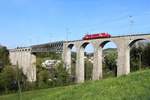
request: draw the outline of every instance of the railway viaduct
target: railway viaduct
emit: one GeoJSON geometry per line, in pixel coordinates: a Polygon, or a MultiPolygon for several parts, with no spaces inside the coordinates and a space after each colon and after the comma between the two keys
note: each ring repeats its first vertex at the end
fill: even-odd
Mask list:
{"type": "Polygon", "coordinates": [[[70,69],[71,67],[71,50],[73,47],[73,45],[76,49],[76,79],[77,83],[81,83],[84,82],[84,51],[85,47],[89,44],[93,44],[92,45],[94,49],[94,58],[93,67],[92,80],[98,80],[102,78],[102,47],[109,42],[112,42],[116,44],[117,48],[118,55],[117,62],[117,76],[125,75],[129,73],[130,73],[130,47],[136,42],[140,40],[149,40],[150,38],[150,34],[139,34],[135,35],[130,35],[120,36],[116,36],[109,38],[94,39],[90,40],[85,40],[71,41],[64,43],[63,50],[63,56],[64,62],[67,68],[70,69]]]}
{"type": "Polygon", "coordinates": [[[140,40],[149,40],[150,38],[150,34],[138,34],[136,35],[130,35],[118,36],[114,36],[110,38],[106,38],[87,40],[82,40],[68,41],[64,42],[64,41],[59,42],[49,43],[22,48],[18,48],[9,50],[11,63],[14,65],[18,64],[22,68],[24,73],[26,74],[29,81],[36,81],[36,65],[35,67],[36,59],[36,53],[41,52],[61,52],[62,54],[62,59],[64,63],[64,65],[69,71],[71,74],[71,50],[74,46],[76,49],[76,79],[77,83],[81,83],[84,82],[84,51],[85,47],[89,44],[93,44],[92,45],[94,49],[94,60],[93,67],[92,80],[98,80],[102,78],[103,77],[102,74],[102,47],[109,42],[112,42],[116,44],[117,48],[118,55],[117,62],[117,76],[125,75],[129,73],[130,73],[130,47],[136,42],[140,40]]]}
{"type": "Polygon", "coordinates": [[[28,81],[33,82],[31,81],[36,81],[36,54],[42,52],[56,52],[61,53],[63,49],[63,41],[58,41],[56,42],[48,43],[36,45],[34,45],[27,47],[18,47],[14,49],[10,49],[9,51],[9,55],[10,61],[12,65],[17,65],[18,62],[18,65],[21,69],[22,67],[23,72],[27,77],[28,81]]]}

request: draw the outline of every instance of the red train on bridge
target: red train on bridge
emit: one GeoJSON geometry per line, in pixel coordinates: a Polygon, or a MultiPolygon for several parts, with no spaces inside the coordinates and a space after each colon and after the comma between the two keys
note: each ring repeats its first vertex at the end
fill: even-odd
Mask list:
{"type": "Polygon", "coordinates": [[[88,34],[86,35],[81,39],[86,40],[94,39],[103,38],[110,38],[112,36],[108,33],[99,33],[95,34],[88,34]]]}

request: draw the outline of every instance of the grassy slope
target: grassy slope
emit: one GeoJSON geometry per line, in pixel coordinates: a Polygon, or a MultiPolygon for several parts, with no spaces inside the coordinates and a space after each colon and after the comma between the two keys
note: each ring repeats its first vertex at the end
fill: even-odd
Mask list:
{"type": "MultiPolygon", "coordinates": [[[[81,84],[70,86],[62,87],[50,89],[35,90],[35,91],[24,92],[22,97],[23,99],[24,100],[150,100],[150,70],[144,70],[146,71],[142,71],[130,74],[128,76],[124,76],[117,78],[111,78],[98,81],[94,81],[83,83],[85,84],[81,84]]],[[[0,100],[17,100],[17,95],[15,94],[10,94],[12,95],[8,95],[0,96],[0,100]]]]}

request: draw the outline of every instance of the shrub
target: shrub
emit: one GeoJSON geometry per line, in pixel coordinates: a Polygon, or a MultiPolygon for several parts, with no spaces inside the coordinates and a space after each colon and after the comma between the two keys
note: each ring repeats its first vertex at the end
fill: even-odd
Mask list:
{"type": "Polygon", "coordinates": [[[41,70],[38,74],[38,86],[39,88],[43,88],[48,87],[49,74],[48,70],[41,70]]]}
{"type": "Polygon", "coordinates": [[[6,92],[4,93],[15,92],[18,90],[18,86],[17,82],[19,81],[20,84],[22,89],[25,90],[26,86],[26,79],[27,79],[25,75],[23,74],[22,70],[17,68],[17,66],[8,66],[4,67],[4,68],[0,74],[0,89],[1,93],[6,92]]]}

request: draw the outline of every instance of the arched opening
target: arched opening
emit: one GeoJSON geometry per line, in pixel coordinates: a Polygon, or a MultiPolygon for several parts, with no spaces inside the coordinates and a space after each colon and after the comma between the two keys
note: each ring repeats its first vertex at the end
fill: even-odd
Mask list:
{"type": "Polygon", "coordinates": [[[92,80],[92,76],[93,72],[92,74],[93,70],[93,51],[94,53],[93,45],[90,43],[85,43],[81,46],[84,48],[84,77],[85,81],[88,80],[92,80]]]}
{"type": "Polygon", "coordinates": [[[117,47],[115,43],[110,41],[105,41],[101,43],[100,46],[103,50],[102,51],[102,66],[103,70],[102,68],[103,72],[103,78],[113,77],[117,76],[117,58],[118,56],[117,47]]]}
{"type": "Polygon", "coordinates": [[[73,46],[71,50],[71,78],[72,82],[75,82],[76,76],[76,54],[77,54],[75,46],[73,46]]]}
{"type": "Polygon", "coordinates": [[[150,68],[150,41],[142,38],[138,39],[136,39],[130,42],[129,46],[130,48],[130,72],[132,72],[145,69],[148,68],[150,68]]]}
{"type": "Polygon", "coordinates": [[[74,48],[74,44],[69,44],[67,48],[67,55],[66,55],[66,60],[68,64],[68,66],[66,65],[67,68],[67,67],[70,74],[72,74],[72,70],[71,70],[72,69],[71,67],[72,67],[72,50],[74,48]],[[69,68],[68,67],[69,67],[69,68]]]}

